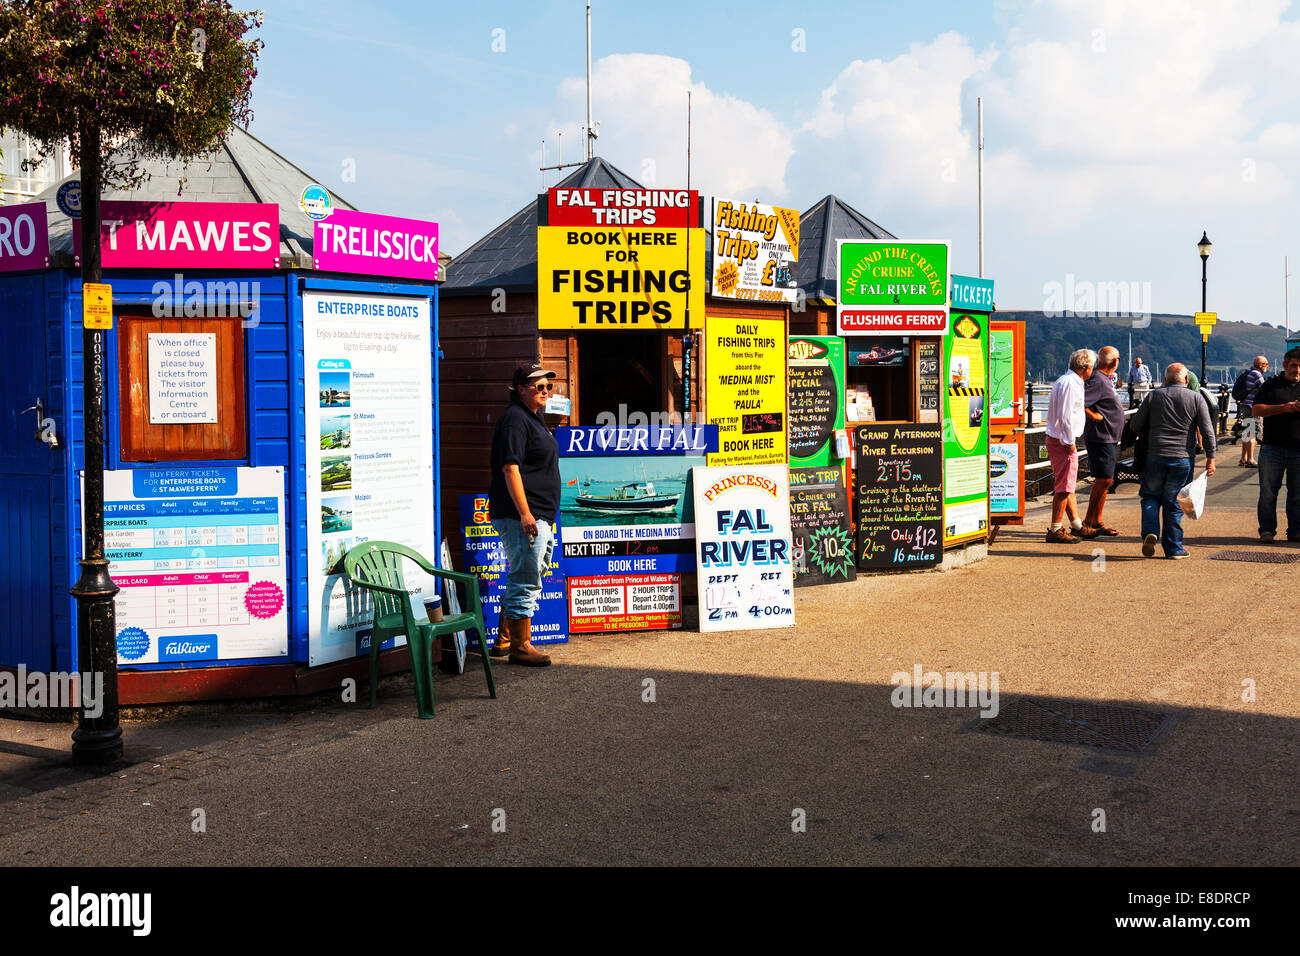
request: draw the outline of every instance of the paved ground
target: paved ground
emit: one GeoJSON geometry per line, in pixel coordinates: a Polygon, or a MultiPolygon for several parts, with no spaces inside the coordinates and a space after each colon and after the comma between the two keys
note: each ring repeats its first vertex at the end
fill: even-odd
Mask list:
{"type": "Polygon", "coordinates": [[[1219,549],[1300,554],[1300,545],[1256,545],[1252,472],[1228,466],[1213,481],[1208,513],[1188,526],[1189,561],[1141,559],[1135,489],[1129,485],[1114,499],[1107,518],[1125,534],[1102,544],[1046,546],[1044,507],[1035,506],[1024,529],[1005,528],[987,561],[953,572],[881,576],[798,592],[796,629],[710,636],[680,631],[578,639],[553,652],[559,665],[539,672],[500,666],[501,700],[487,700],[480,672],[437,679],[438,718],[418,721],[408,677],[388,681],[376,711],[326,698],[258,709],[219,705],[126,724],[130,767],[96,778],[64,765],[70,725],[0,720],[0,862],[38,864],[246,864],[419,863],[1292,864],[1300,857],[1300,800],[1294,782],[1300,747],[1300,641],[1294,619],[1300,566],[1208,560],[1219,549]],[[1135,755],[991,734],[974,709],[893,707],[891,674],[923,670],[998,672],[1002,714],[1017,702],[1102,702],[1168,713],[1173,725],[1149,753],[1135,755]],[[654,680],[654,702],[643,701],[646,678],[654,680]],[[1255,700],[1243,701],[1244,681],[1254,682],[1255,700]],[[802,809],[807,832],[791,830],[802,809]],[[200,809],[207,832],[193,832],[200,809]]]}

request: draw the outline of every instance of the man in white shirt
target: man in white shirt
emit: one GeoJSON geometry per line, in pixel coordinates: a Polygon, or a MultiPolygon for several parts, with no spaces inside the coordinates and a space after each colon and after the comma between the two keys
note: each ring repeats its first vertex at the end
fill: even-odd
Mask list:
{"type": "Polygon", "coordinates": [[[1054,477],[1054,492],[1050,527],[1046,536],[1047,543],[1075,544],[1082,538],[1093,538],[1100,532],[1094,528],[1085,528],[1080,517],[1075,494],[1078,466],[1077,438],[1083,434],[1085,424],[1084,401],[1084,383],[1092,374],[1097,362],[1097,352],[1081,348],[1070,355],[1069,370],[1054,383],[1050,395],[1046,420],[1046,446],[1054,477]],[[1070,523],[1069,530],[1063,524],[1067,517],[1070,523]]]}

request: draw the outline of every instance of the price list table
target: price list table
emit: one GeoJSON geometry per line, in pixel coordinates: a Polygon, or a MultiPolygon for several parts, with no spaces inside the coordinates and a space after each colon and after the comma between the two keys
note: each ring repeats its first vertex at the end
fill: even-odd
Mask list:
{"type": "Polygon", "coordinates": [[[114,581],[121,589],[116,599],[117,621],[146,629],[210,627],[221,625],[248,625],[251,619],[244,600],[250,582],[248,572],[201,572],[184,574],[132,575],[114,576],[114,581]]]}
{"type": "Polygon", "coordinates": [[[111,574],[120,591],[115,600],[119,664],[282,656],[288,653],[283,536],[283,470],[279,468],[159,468],[105,473],[105,552],[111,574]]]}

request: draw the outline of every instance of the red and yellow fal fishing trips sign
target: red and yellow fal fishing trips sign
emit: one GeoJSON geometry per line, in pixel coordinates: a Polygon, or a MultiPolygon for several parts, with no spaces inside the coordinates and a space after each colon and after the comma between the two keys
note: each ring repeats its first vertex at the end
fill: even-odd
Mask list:
{"type": "Polygon", "coordinates": [[[540,329],[625,330],[686,329],[688,305],[692,328],[704,324],[705,234],[700,226],[698,192],[685,190],[570,188],[550,188],[547,198],[547,225],[538,227],[538,316],[540,329]]]}

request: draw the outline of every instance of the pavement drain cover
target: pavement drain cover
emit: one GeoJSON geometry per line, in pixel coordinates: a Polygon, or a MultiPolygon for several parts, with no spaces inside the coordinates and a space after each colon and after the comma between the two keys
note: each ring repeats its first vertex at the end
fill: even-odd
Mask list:
{"type": "Polygon", "coordinates": [[[1171,723],[1171,714],[1134,708],[1070,700],[1037,700],[1021,699],[1003,706],[997,717],[979,720],[979,729],[985,733],[1131,753],[1142,752],[1160,739],[1171,723]]]}
{"type": "Polygon", "coordinates": [[[1260,563],[1288,564],[1300,562],[1300,552],[1274,552],[1231,550],[1222,550],[1207,556],[1212,560],[1236,561],[1260,563]]]}

